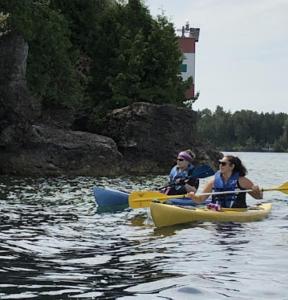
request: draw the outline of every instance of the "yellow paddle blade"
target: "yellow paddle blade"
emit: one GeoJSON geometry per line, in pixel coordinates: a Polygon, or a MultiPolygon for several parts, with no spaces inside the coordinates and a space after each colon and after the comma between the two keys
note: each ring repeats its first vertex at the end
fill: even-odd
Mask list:
{"type": "Polygon", "coordinates": [[[281,185],[277,187],[271,188],[263,189],[263,191],[278,191],[282,192],[286,194],[288,194],[288,182],[286,182],[281,185]]]}
{"type": "Polygon", "coordinates": [[[187,195],[166,195],[162,193],[155,191],[135,191],[130,194],[128,199],[130,208],[143,208],[150,207],[151,202],[154,200],[164,201],[168,199],[183,198],[187,197],[187,195]]]}

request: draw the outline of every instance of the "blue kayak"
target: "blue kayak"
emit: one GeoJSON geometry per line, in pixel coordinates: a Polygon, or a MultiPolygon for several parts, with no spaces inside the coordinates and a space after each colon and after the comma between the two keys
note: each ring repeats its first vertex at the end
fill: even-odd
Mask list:
{"type": "MultiPolygon", "coordinates": [[[[122,206],[123,208],[128,207],[128,203],[129,193],[122,191],[109,188],[107,188],[93,187],[93,192],[95,199],[96,204],[100,207],[103,207],[122,206]]],[[[184,198],[177,198],[177,195],[175,195],[175,199],[170,199],[164,202],[166,203],[174,205],[186,206],[193,206],[198,205],[190,199],[184,198]]],[[[211,202],[208,198],[203,204],[207,204],[211,202]]]]}
{"type": "Polygon", "coordinates": [[[128,193],[121,191],[108,188],[102,188],[94,187],[93,189],[93,193],[95,198],[96,204],[101,207],[116,206],[124,206],[128,207],[128,201],[129,193],[128,193]]]}
{"type": "MultiPolygon", "coordinates": [[[[129,193],[113,189],[107,188],[94,187],[93,192],[97,205],[100,207],[124,206],[128,207],[129,193]]],[[[214,171],[209,165],[203,164],[202,165],[196,166],[193,171],[192,176],[196,178],[205,178],[214,175],[214,171]]],[[[177,195],[175,195],[175,199],[171,199],[166,202],[170,204],[185,206],[183,205],[191,205],[193,206],[198,205],[190,199],[184,198],[177,198],[177,195]]]]}

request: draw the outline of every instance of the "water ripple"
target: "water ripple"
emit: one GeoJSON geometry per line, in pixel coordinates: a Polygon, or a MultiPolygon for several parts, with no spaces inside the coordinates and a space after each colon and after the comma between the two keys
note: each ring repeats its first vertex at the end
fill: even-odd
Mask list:
{"type": "MultiPolygon", "coordinates": [[[[144,189],[151,189],[165,185],[166,176],[105,178],[82,177],[70,178],[63,177],[53,178],[24,178],[4,176],[0,178],[0,299],[139,299],[228,299],[288,299],[286,295],[287,286],[288,236],[288,206],[287,195],[277,192],[265,193],[265,201],[273,201],[273,212],[265,221],[241,224],[234,223],[222,224],[204,223],[184,225],[158,229],[154,228],[151,218],[145,209],[134,210],[102,211],[96,207],[91,190],[94,185],[103,186],[130,191],[144,189]]],[[[248,168],[250,177],[255,179],[265,187],[276,186],[285,181],[288,167],[288,155],[240,153],[248,168]],[[277,172],[271,172],[271,168],[277,166],[277,172]]]]}

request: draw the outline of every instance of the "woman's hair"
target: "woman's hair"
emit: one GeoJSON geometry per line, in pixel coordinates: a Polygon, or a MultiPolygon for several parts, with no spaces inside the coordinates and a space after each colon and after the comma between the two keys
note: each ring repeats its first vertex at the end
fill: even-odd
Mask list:
{"type": "Polygon", "coordinates": [[[193,153],[191,149],[186,149],[188,150],[183,150],[190,155],[192,159],[195,159],[196,156],[194,152],[193,153]]]}
{"type": "Polygon", "coordinates": [[[244,176],[248,173],[246,168],[243,164],[241,160],[236,156],[228,155],[225,156],[231,164],[234,164],[233,174],[234,172],[238,172],[240,176],[244,176]]]}

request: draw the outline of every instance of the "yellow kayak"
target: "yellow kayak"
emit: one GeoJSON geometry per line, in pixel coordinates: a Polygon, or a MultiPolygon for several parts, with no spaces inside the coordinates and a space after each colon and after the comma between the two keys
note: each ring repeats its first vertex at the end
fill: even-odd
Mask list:
{"type": "Polygon", "coordinates": [[[166,204],[164,203],[152,202],[150,206],[151,214],[154,223],[156,227],[162,227],[198,221],[230,222],[244,222],[257,221],[261,220],[266,217],[270,212],[272,208],[272,203],[265,203],[255,206],[247,208],[239,209],[232,209],[228,208],[217,211],[203,207],[188,207],[190,208],[166,204]]]}

